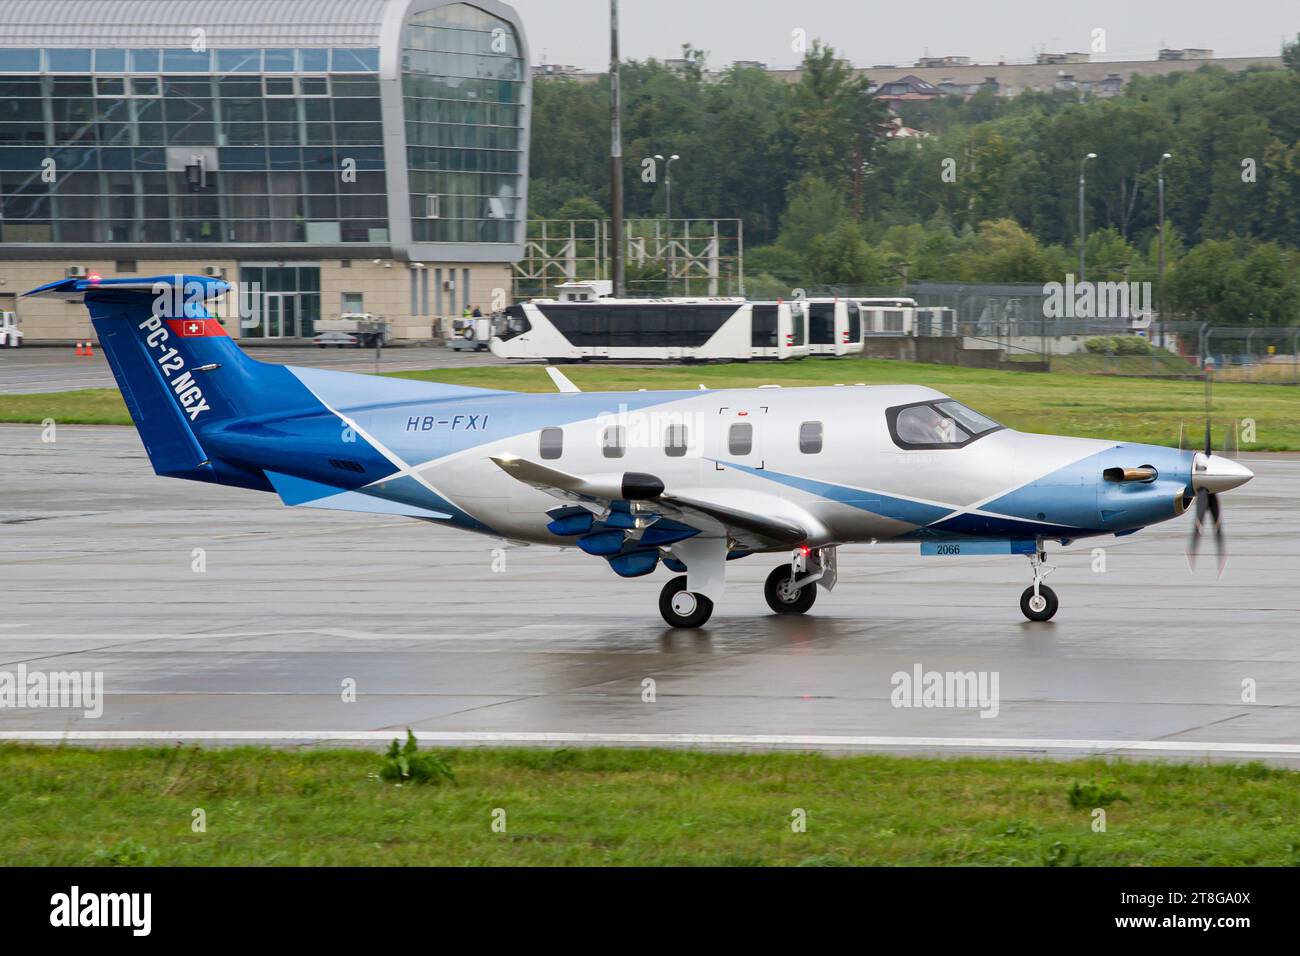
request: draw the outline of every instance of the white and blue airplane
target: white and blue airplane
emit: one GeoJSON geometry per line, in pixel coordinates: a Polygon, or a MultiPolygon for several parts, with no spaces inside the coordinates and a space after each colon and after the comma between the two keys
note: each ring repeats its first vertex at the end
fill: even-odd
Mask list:
{"type": "Polygon", "coordinates": [[[1027,619],[1046,622],[1058,611],[1058,597],[1047,585],[1046,543],[1127,534],[1175,517],[1195,503],[1191,559],[1209,514],[1222,562],[1223,544],[1218,495],[1254,477],[1244,465],[1209,451],[1199,452],[1149,445],[1015,432],[931,388],[903,385],[583,393],[552,368],[559,393],[539,395],[261,363],[244,354],[205,305],[228,291],[225,283],[207,277],[166,276],[141,279],[66,278],[29,292],[83,300],[156,474],[277,493],[285,505],[407,516],[517,542],[579,547],[625,578],[651,574],[661,563],[677,574],[660,591],[659,610],[671,627],[701,627],[724,591],[726,562],[758,553],[783,555],[765,583],[766,601],[776,613],[803,613],[837,580],[836,547],[857,542],[910,542],[929,555],[1018,554],[1028,557],[1033,579],[1019,601],[1027,619]]]}

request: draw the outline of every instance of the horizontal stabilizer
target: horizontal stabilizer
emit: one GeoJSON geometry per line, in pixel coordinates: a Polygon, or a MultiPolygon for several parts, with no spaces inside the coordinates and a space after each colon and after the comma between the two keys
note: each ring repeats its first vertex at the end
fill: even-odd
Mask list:
{"type": "Polygon", "coordinates": [[[265,473],[286,506],[315,507],[321,509],[392,515],[435,520],[449,520],[453,515],[356,491],[349,491],[325,484],[269,471],[265,473]]]}

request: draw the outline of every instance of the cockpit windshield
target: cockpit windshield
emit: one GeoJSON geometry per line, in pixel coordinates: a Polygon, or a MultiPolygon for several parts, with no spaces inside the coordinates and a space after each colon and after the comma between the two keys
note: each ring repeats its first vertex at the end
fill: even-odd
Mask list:
{"type": "Polygon", "coordinates": [[[885,411],[891,437],[897,446],[908,449],[958,448],[1003,427],[989,418],[952,399],[941,399],[890,408],[885,411]]]}

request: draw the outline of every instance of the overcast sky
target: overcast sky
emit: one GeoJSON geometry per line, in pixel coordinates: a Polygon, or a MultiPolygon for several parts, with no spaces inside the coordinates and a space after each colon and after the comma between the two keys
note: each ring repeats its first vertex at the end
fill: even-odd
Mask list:
{"type": "MultiPolygon", "coordinates": [[[[1104,29],[1107,52],[1093,59],[1153,59],[1161,47],[1211,47],[1217,56],[1277,55],[1284,38],[1294,38],[1300,30],[1299,0],[1015,0],[896,0],[890,4],[863,0],[620,0],[622,56],[635,59],[676,57],[685,42],[708,51],[710,66],[723,67],[738,59],[760,60],[772,67],[795,65],[801,57],[791,50],[792,31],[802,29],[808,38],[822,37],[856,65],[892,64],[909,65],[922,55],[967,55],[977,62],[1030,61],[1038,51],[1090,51],[1095,29],[1104,29]]],[[[571,64],[600,71],[608,67],[608,0],[509,0],[523,18],[534,63],[571,64]]]]}

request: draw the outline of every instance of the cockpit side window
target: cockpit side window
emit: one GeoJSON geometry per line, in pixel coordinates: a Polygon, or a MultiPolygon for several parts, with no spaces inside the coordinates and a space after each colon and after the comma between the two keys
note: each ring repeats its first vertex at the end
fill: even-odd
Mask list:
{"type": "Polygon", "coordinates": [[[1004,427],[985,416],[951,399],[941,399],[888,408],[885,413],[891,437],[899,448],[916,449],[960,448],[987,434],[1004,427]]]}

